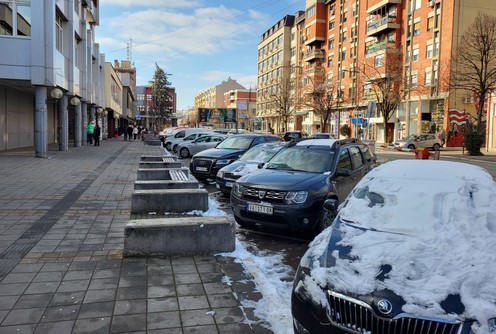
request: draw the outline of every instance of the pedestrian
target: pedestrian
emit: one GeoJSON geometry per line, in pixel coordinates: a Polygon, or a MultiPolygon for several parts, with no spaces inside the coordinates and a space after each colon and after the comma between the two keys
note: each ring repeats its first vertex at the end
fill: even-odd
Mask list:
{"type": "Polygon", "coordinates": [[[132,141],[133,128],[132,125],[129,124],[127,128],[127,136],[129,137],[129,141],[132,141]]]}
{"type": "Polygon", "coordinates": [[[93,142],[93,140],[95,125],[93,121],[89,123],[87,129],[87,143],[91,145],[93,142]]]}
{"type": "Polygon", "coordinates": [[[101,130],[98,124],[97,123],[94,129],[94,146],[100,146],[100,140],[101,130]]]}
{"type": "Polygon", "coordinates": [[[443,129],[440,134],[440,138],[441,142],[442,142],[441,147],[444,147],[444,145],[446,141],[446,134],[444,130],[445,129],[443,129]]]}
{"type": "Polygon", "coordinates": [[[124,135],[124,141],[127,141],[128,139],[127,130],[126,126],[125,128],[123,124],[120,128],[121,133],[124,135]]]}
{"type": "Polygon", "coordinates": [[[137,140],[138,135],[139,131],[138,132],[138,127],[135,126],[133,129],[133,133],[132,131],[133,137],[133,141],[137,140]]]}
{"type": "Polygon", "coordinates": [[[144,127],[141,131],[140,137],[141,135],[141,140],[144,141],[145,139],[145,134],[147,133],[147,129],[145,128],[144,127]]]}

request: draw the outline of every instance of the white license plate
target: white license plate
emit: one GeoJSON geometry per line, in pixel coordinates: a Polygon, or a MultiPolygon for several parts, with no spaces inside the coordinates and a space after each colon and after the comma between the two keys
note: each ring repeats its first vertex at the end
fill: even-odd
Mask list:
{"type": "Polygon", "coordinates": [[[234,183],[232,182],[227,182],[226,180],[225,185],[227,187],[231,187],[232,188],[234,183]]]}
{"type": "Polygon", "coordinates": [[[196,171],[200,171],[204,172],[208,171],[208,168],[206,167],[196,167],[196,171]]]}
{"type": "Polygon", "coordinates": [[[261,213],[271,215],[273,214],[273,208],[268,206],[264,206],[250,203],[247,203],[246,206],[247,211],[261,213]]]}

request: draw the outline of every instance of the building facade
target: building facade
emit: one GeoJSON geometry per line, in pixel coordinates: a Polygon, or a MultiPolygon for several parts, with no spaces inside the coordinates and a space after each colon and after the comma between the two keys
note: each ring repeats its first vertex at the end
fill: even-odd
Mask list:
{"type": "MultiPolygon", "coordinates": [[[[309,102],[316,86],[326,86],[333,101],[333,112],[328,122],[330,132],[338,134],[339,128],[346,124],[351,127],[352,136],[388,143],[415,133],[426,132],[434,133],[447,132],[457,124],[455,114],[475,115],[476,104],[470,92],[449,90],[452,57],[458,46],[460,37],[480,11],[496,16],[496,2],[489,0],[371,0],[367,1],[351,0],[306,0],[305,10],[295,14],[293,24],[285,18],[265,32],[258,47],[258,90],[257,114],[264,119],[273,119],[275,98],[270,87],[274,77],[274,71],[269,64],[274,64],[273,47],[275,39],[285,41],[285,35],[290,36],[288,48],[283,43],[283,55],[278,66],[289,67],[290,71],[279,71],[283,75],[289,76],[294,98],[295,110],[292,116],[291,127],[313,133],[322,131],[321,117],[309,102]],[[385,105],[385,96],[400,99],[386,123],[379,106],[385,105]],[[291,30],[285,30],[286,23],[291,30]],[[285,52],[291,56],[284,57],[285,52]]],[[[460,140],[448,141],[448,146],[457,146],[464,142],[460,140]]]]}
{"type": "Polygon", "coordinates": [[[46,158],[48,144],[59,143],[59,150],[68,150],[70,141],[75,146],[85,145],[86,129],[87,122],[95,120],[97,110],[103,106],[102,81],[104,74],[104,58],[99,52],[99,47],[95,40],[95,30],[99,23],[99,9],[97,0],[71,1],[41,0],[37,1],[25,0],[0,0],[0,49],[10,52],[0,52],[0,150],[34,146],[36,157],[46,158]]]}
{"type": "Polygon", "coordinates": [[[262,121],[261,119],[257,119],[256,114],[256,109],[257,95],[255,90],[248,89],[248,90],[235,89],[229,91],[224,94],[224,107],[229,108],[235,108],[237,112],[237,120],[236,129],[245,129],[249,131],[260,130],[262,121]]]}

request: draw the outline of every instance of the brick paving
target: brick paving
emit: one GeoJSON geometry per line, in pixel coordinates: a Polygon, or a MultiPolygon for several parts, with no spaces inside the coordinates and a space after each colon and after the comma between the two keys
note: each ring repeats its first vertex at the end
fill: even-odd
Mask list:
{"type": "Polygon", "coordinates": [[[252,279],[234,258],[219,256],[204,256],[149,258],[123,258],[124,226],[130,218],[131,197],[141,154],[161,154],[161,147],[144,145],[141,141],[130,142],[117,139],[102,141],[99,147],[85,146],[61,152],[50,146],[47,159],[36,159],[32,148],[12,150],[0,152],[0,333],[206,333],[270,333],[254,315],[254,310],[242,306],[243,301],[256,301],[262,298],[252,279]]]}

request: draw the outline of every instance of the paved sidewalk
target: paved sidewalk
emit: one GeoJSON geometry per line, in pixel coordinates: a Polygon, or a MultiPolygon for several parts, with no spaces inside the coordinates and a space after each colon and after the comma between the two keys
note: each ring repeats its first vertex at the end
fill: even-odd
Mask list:
{"type": "Polygon", "coordinates": [[[0,152],[0,333],[203,333],[270,333],[253,314],[255,310],[241,306],[243,301],[261,299],[252,279],[232,257],[206,256],[162,258],[123,258],[123,230],[130,217],[131,197],[141,154],[160,154],[160,147],[144,145],[141,141],[130,142],[114,139],[102,141],[99,147],[85,146],[64,152],[48,149],[48,159],[34,159],[34,149],[17,150],[0,152]]]}

